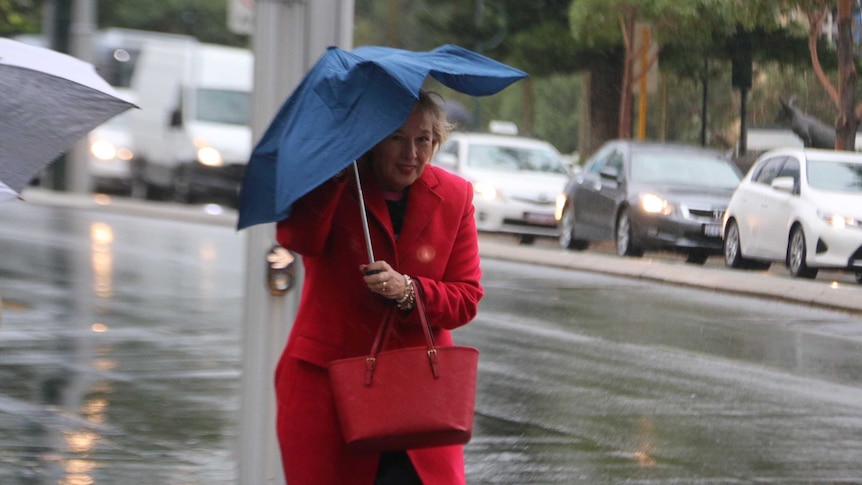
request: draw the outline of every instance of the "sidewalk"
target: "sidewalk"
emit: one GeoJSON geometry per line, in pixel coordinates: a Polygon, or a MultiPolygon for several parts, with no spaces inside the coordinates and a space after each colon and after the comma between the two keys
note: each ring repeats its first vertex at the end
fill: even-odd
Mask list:
{"type": "Polygon", "coordinates": [[[862,313],[862,285],[854,283],[830,282],[823,279],[811,280],[796,278],[783,278],[761,271],[748,271],[696,266],[680,262],[655,261],[648,258],[622,258],[615,255],[601,254],[588,251],[580,252],[519,246],[515,249],[511,246],[495,242],[480,241],[480,253],[482,257],[575,269],[693,287],[743,295],[754,295],[855,313],[862,313]]]}
{"type": "MultiPolygon", "coordinates": [[[[738,294],[759,296],[855,313],[862,313],[862,286],[854,283],[830,282],[823,279],[812,280],[778,277],[763,271],[739,271],[722,268],[701,267],[688,264],[653,260],[649,258],[625,258],[589,251],[580,252],[503,243],[489,238],[480,238],[480,253],[481,257],[588,271],[738,294]]],[[[169,218],[175,220],[235,227],[236,211],[215,206],[194,206],[166,203],[154,203],[125,198],[100,195],[80,195],[29,188],[21,195],[26,203],[67,207],[84,210],[108,211],[144,217],[169,218]]]]}

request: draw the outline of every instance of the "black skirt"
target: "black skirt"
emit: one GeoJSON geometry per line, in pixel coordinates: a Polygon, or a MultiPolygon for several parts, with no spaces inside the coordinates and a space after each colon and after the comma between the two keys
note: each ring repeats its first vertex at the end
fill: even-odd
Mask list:
{"type": "Polygon", "coordinates": [[[374,484],[377,485],[423,485],[406,452],[402,451],[385,453],[381,455],[377,473],[374,484]]]}

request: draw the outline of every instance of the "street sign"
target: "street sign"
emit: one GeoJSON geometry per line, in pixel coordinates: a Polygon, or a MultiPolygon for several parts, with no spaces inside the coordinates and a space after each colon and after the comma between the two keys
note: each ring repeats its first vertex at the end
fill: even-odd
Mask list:
{"type": "Polygon", "coordinates": [[[654,39],[652,26],[648,24],[638,23],[635,28],[634,42],[632,51],[635,55],[632,67],[633,77],[633,81],[631,89],[634,94],[641,94],[641,80],[645,76],[647,94],[653,94],[657,91],[659,78],[658,45],[654,39]]]}
{"type": "Polygon", "coordinates": [[[254,14],[255,0],[228,0],[227,13],[227,25],[229,30],[234,33],[246,35],[251,35],[254,30],[254,14]]]}

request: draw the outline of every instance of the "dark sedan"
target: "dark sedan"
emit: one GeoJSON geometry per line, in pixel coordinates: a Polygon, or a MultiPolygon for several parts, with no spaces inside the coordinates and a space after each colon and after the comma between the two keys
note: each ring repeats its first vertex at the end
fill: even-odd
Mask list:
{"type": "Polygon", "coordinates": [[[561,233],[560,242],[563,248],[585,250],[591,241],[615,241],[618,254],[622,256],[642,256],[645,250],[670,250],[686,253],[688,262],[703,264],[710,255],[722,254],[723,246],[721,236],[722,218],[734,190],[743,175],[732,162],[717,151],[692,146],[620,140],[606,142],[588,161],[583,171],[571,178],[557,202],[556,216],[561,233]]]}

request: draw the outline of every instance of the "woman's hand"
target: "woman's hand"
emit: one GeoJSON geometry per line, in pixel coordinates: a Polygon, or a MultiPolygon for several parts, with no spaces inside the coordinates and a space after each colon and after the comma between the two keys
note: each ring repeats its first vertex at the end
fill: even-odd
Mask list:
{"type": "Polygon", "coordinates": [[[360,265],[359,269],[363,272],[365,282],[371,291],[389,299],[398,299],[402,297],[407,289],[407,282],[403,274],[398,273],[385,261],[376,261],[370,264],[360,265]]]}

